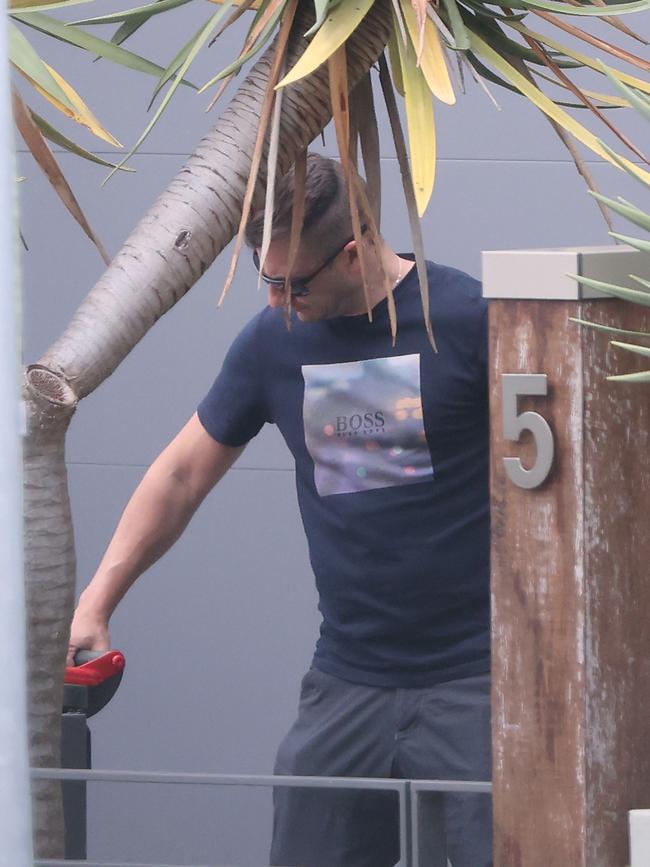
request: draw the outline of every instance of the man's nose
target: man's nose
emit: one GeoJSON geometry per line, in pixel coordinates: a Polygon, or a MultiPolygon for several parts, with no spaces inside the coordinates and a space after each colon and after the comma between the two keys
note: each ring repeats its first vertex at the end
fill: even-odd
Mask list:
{"type": "Polygon", "coordinates": [[[268,289],[268,298],[269,306],[273,308],[282,307],[285,303],[285,294],[283,288],[279,286],[270,285],[268,289]]]}

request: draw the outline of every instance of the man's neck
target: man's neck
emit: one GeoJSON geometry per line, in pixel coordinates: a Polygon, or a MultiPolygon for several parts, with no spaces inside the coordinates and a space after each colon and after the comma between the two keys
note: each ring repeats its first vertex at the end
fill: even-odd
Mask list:
{"type": "MultiPolygon", "coordinates": [[[[384,280],[381,279],[381,268],[373,267],[373,273],[370,277],[368,299],[372,309],[387,296],[387,291],[392,291],[402,281],[415,265],[413,261],[399,257],[392,249],[385,245],[380,252],[380,259],[383,270],[384,280]]],[[[364,298],[364,309],[358,312],[365,312],[365,295],[364,298]]]]}

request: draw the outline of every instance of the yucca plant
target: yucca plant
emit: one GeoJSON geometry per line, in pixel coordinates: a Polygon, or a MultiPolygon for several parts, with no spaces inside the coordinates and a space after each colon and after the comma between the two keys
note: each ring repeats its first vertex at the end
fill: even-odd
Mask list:
{"type": "MultiPolygon", "coordinates": [[[[593,46],[647,72],[649,62],[559,17],[595,18],[642,42],[622,21],[619,16],[648,8],[650,0],[578,3],[573,0],[521,0],[515,3],[488,3],[483,0],[392,0],[389,43],[390,67],[380,59],[380,77],[402,173],[421,280],[426,282],[417,217],[424,213],[434,188],[436,153],[434,100],[454,104],[458,87],[452,83],[452,71],[456,65],[462,85],[464,71],[486,89],[490,82],[522,94],[547,115],[591,187],[593,183],[571,138],[578,141],[600,157],[634,170],[634,164],[603,147],[594,135],[564,109],[574,107],[592,111],[638,158],[646,159],[605,113],[608,108],[629,106],[629,100],[579,87],[570,76],[571,69],[587,67],[602,73],[597,61],[553,37],[534,29],[530,19],[593,46]],[[404,97],[408,129],[408,160],[394,100],[395,90],[404,97]],[[566,94],[564,100],[546,95],[540,83],[558,85],[566,94]]],[[[333,102],[341,155],[348,174],[356,167],[356,140],[360,137],[373,203],[380,203],[378,140],[371,88],[364,82],[348,100],[346,77],[335,73],[345,67],[346,43],[372,7],[371,0],[224,0],[164,69],[121,45],[152,18],[199,0],[160,0],[123,11],[64,23],[43,11],[75,5],[92,0],[11,0],[11,16],[23,25],[157,79],[148,108],[167,85],[163,99],[130,153],[116,166],[75,144],[14,95],[16,119],[24,139],[72,213],[105,256],[45,142],[45,138],[82,157],[107,165],[115,172],[137,151],[166,108],[200,51],[227,32],[228,27],[249,10],[254,11],[248,33],[237,58],[201,86],[200,93],[218,85],[211,106],[242,67],[262,50],[282,25],[289,32],[299,6],[313,7],[315,20],[304,35],[311,40],[296,64],[282,77],[285,58],[278,53],[278,72],[262,115],[242,226],[256,185],[261,154],[271,128],[270,151],[275,154],[280,127],[271,125],[274,104],[279,112],[283,88],[304,78],[326,62],[339,91],[333,102]],[[82,27],[118,24],[110,41],[93,36],[82,27]]],[[[65,79],[40,58],[16,24],[11,29],[11,62],[50,103],[109,143],[120,146],[65,79]]],[[[611,77],[649,94],[650,83],[620,70],[610,70],[611,77]]],[[[268,189],[273,192],[276,160],[269,162],[268,189]]],[[[241,236],[240,230],[228,286],[234,272],[241,236]]],[[[351,202],[353,212],[357,211],[359,190],[351,202]]]]}
{"type": "MultiPolygon", "coordinates": [[[[636,284],[635,288],[617,285],[582,277],[579,282],[634,304],[650,308],[650,282],[634,275],[630,275],[630,279],[636,284]]],[[[650,215],[635,205],[621,197],[614,200],[594,192],[599,201],[636,226],[650,233],[650,215]]],[[[650,99],[634,91],[613,77],[610,71],[606,71],[615,85],[629,102],[645,119],[650,121],[650,99]]],[[[650,332],[623,329],[590,322],[586,320],[572,319],[579,324],[621,337],[650,339],[650,332]]],[[[612,231],[610,235],[617,241],[624,243],[646,254],[650,254],[650,239],[642,239],[612,231]]],[[[650,370],[631,373],[612,375],[606,378],[612,381],[638,383],[650,383],[650,370]]],[[[612,340],[611,345],[642,356],[650,357],[650,346],[621,340],[612,340]]],[[[650,183],[643,179],[646,190],[650,190],[650,183]]]]}
{"type": "MultiPolygon", "coordinates": [[[[182,169],[134,229],[60,337],[26,373],[25,516],[32,764],[57,766],[63,666],[74,594],[75,562],[64,455],[65,432],[78,403],[108,377],[154,323],[184,295],[236,234],[237,240],[225,291],[231,283],[241,246],[242,230],[254,199],[272,203],[275,178],[295,163],[299,179],[304,168],[306,148],[334,115],[338,145],[351,192],[350,204],[357,237],[359,206],[375,214],[369,233],[378,232],[381,193],[378,138],[370,74],[377,63],[404,184],[418,266],[427,299],[419,218],[428,204],[435,182],[435,99],[452,103],[466,75],[488,90],[493,83],[523,94],[546,114],[588,178],[574,142],[647,182],[650,174],[601,142],[566,109],[583,106],[628,146],[626,137],[605,115],[607,107],[629,106],[630,96],[599,94],[579,87],[570,76],[580,66],[603,72],[596,61],[547,33],[550,25],[647,73],[648,62],[572,24],[562,16],[596,19],[633,37],[618,16],[648,8],[650,0],[632,2],[520,0],[515,4],[486,3],[481,0],[337,0],[270,0],[212,5],[205,23],[164,68],[122,49],[123,42],[152,17],[182,6],[181,0],[163,0],[83,23],[64,24],[43,9],[68,6],[76,0],[26,5],[27,0],[15,0],[10,12],[17,25],[37,30],[96,55],[117,60],[156,77],[153,98],[168,87],[157,110],[131,153],[139,146],[188,74],[199,51],[244,13],[252,19],[240,54],[200,89],[216,88],[212,102],[248,61],[256,60],[231,102],[182,169]],[[119,25],[111,40],[96,40],[84,28],[112,21],[119,25]],[[359,144],[368,181],[368,203],[356,178],[359,144]],[[409,139],[402,133],[395,93],[404,95],[409,139]],[[551,83],[567,96],[554,100],[541,89],[551,83]],[[544,34],[531,27],[529,19],[543,21],[544,34]]],[[[61,810],[55,786],[35,788],[36,849],[41,857],[57,858],[62,856],[61,810]]],[[[15,30],[12,61],[57,108],[74,117],[72,94],[50,70],[48,79],[23,43],[15,30]]],[[[621,70],[610,73],[635,92],[650,94],[650,83],[621,70]]],[[[19,123],[26,129],[28,117],[45,137],[47,130],[21,101],[16,102],[19,123]]],[[[267,220],[261,260],[271,234],[267,220]]],[[[301,229],[297,219],[292,233],[294,245],[301,229]]],[[[53,133],[49,137],[63,147],[71,147],[53,133]]],[[[89,116],[77,105],[76,112],[89,124],[89,116]]],[[[124,161],[111,165],[112,170],[126,168],[124,161]]]]}
{"type": "MultiPolygon", "coordinates": [[[[23,29],[14,22],[22,21],[35,28],[43,19],[46,23],[48,35],[140,72],[160,76],[164,69],[112,42],[108,42],[67,26],[62,22],[43,14],[42,10],[77,4],[80,0],[51,0],[35,4],[27,0],[14,0],[9,5],[11,16],[14,20],[9,22],[9,59],[14,70],[31,85],[34,91],[64,115],[87,129],[101,140],[120,149],[122,145],[101,123],[74,87],[55,69],[39,56],[23,29]]],[[[115,165],[79,145],[26,103],[15,85],[12,90],[13,114],[17,128],[36,161],[73,217],[97,247],[107,265],[109,257],[87,220],[47,141],[82,158],[106,167],[116,169],[115,165]]]]}

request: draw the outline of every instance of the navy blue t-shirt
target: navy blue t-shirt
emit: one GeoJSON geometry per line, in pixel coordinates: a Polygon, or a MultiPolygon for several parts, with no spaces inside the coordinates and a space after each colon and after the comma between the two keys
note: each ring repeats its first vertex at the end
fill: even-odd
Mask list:
{"type": "Polygon", "coordinates": [[[489,562],[487,308],[477,281],[457,270],[429,262],[431,318],[439,351],[434,354],[425,332],[417,271],[414,267],[395,290],[398,321],[397,345],[392,347],[386,300],[374,307],[372,323],[365,314],[302,324],[295,316],[289,332],[281,309],[266,308],[249,322],[231,346],[219,376],[197,410],[203,426],[217,441],[232,446],[242,445],[256,435],[265,422],[277,424],[295,458],[297,491],[323,618],[313,664],[321,670],[352,682],[385,687],[418,687],[489,671],[489,562]]]}

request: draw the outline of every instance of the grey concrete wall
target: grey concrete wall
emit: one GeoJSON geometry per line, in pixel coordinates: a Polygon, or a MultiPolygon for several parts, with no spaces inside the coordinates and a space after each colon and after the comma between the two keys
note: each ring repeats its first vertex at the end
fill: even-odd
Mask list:
{"type": "MultiPolygon", "coordinates": [[[[265,429],[211,496],[175,548],[132,589],[112,620],[113,644],[127,653],[127,671],[117,697],[92,723],[96,768],[253,773],[270,773],[277,743],[293,718],[300,676],[309,663],[320,619],[296,503],[291,459],[275,429],[265,429]]],[[[127,499],[150,462],[194,410],[218,370],[226,348],[245,321],[264,303],[245,255],[226,305],[215,308],[229,262],[227,250],[184,300],[162,319],[105,384],[81,404],[70,430],[67,453],[78,556],[78,587],[89,581],[127,499]]],[[[438,174],[435,198],[423,222],[428,256],[479,275],[481,249],[607,243],[606,229],[566,153],[544,118],[514,95],[495,91],[502,108],[498,112],[472,81],[456,108],[438,107],[438,174]]],[[[96,860],[186,864],[265,864],[271,818],[269,792],[96,784],[90,788],[89,855],[96,860]]],[[[22,228],[31,249],[24,257],[25,361],[34,361],[62,329],[103,268],[99,257],[62,209],[27,154],[21,154],[22,228]]],[[[207,100],[184,91],[135,159],[136,175],[120,175],[100,190],[103,170],[62,154],[62,164],[92,224],[111,252],[115,252],[132,226],[181,165],[211,119],[202,112],[207,100]]],[[[144,108],[153,82],[48,42],[47,57],[76,83],[111,131],[129,145],[145,124],[144,108]]],[[[211,11],[193,3],[145,29],[132,46],[164,65],[211,11]]],[[[398,250],[410,249],[408,226],[385,116],[381,113],[384,191],[383,230],[398,250]]],[[[633,181],[589,158],[592,170],[607,192],[640,199],[633,181]]],[[[200,84],[234,53],[234,42],[216,47],[201,57],[190,77],[200,84]]],[[[101,12],[94,5],[76,7],[74,18],[101,12]]],[[[335,136],[329,130],[324,151],[334,154],[335,136]]],[[[90,146],[92,139],[75,129],[71,134],[90,146]]]]}

